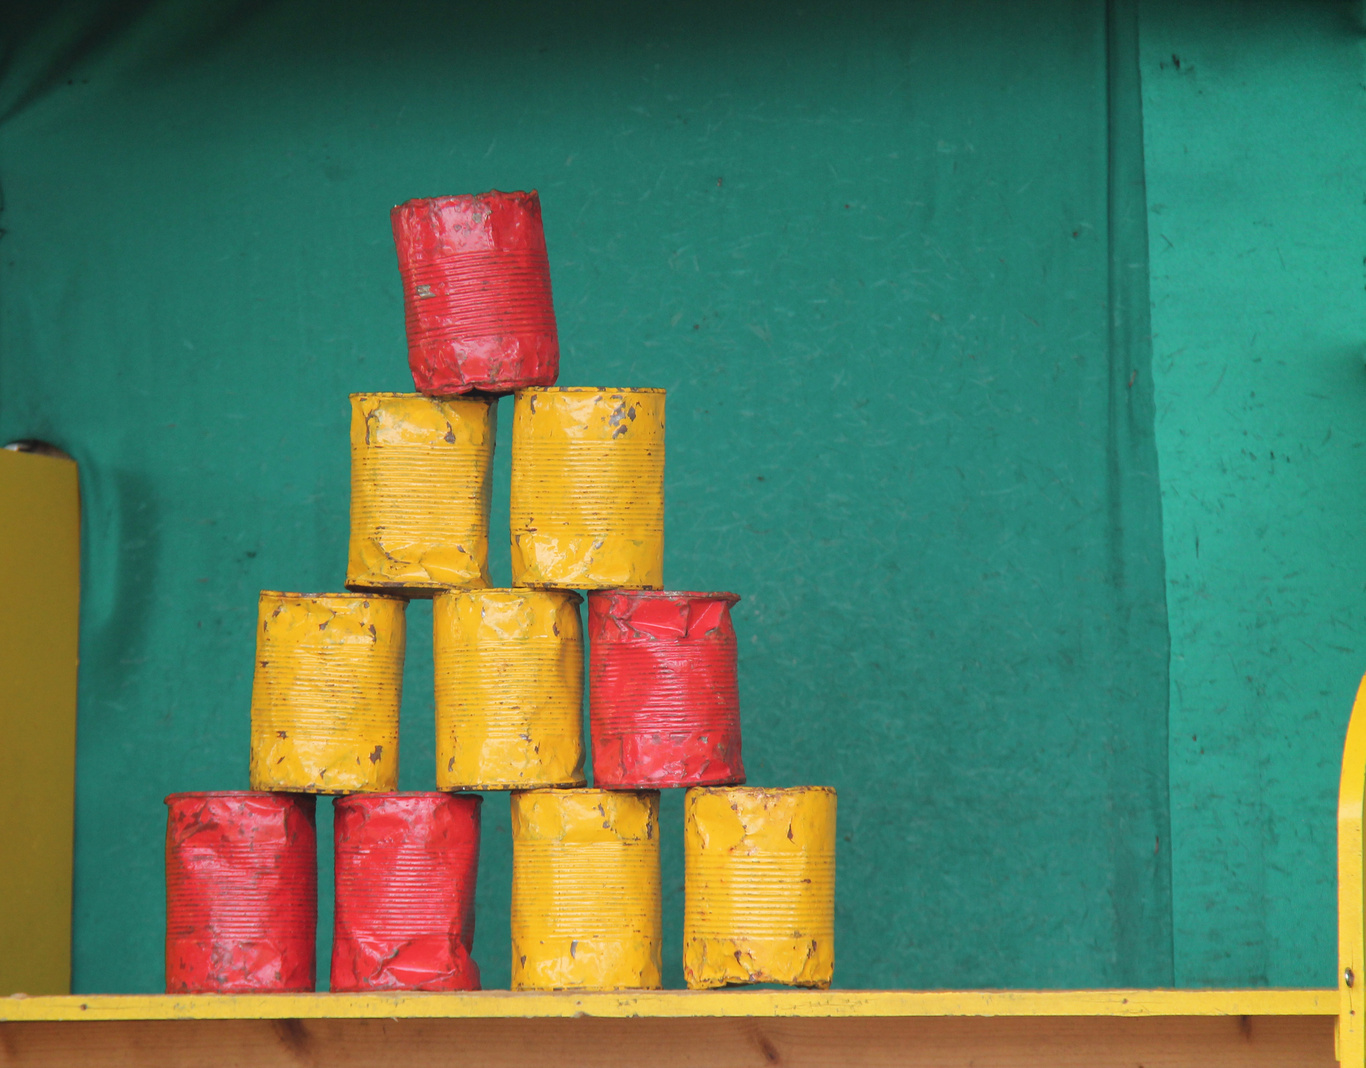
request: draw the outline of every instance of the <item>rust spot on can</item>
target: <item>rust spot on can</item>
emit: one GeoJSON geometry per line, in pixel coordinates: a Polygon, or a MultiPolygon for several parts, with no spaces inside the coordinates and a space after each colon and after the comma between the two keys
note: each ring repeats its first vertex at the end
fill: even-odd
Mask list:
{"type": "Polygon", "coordinates": [[[492,463],[496,425],[494,397],[475,396],[440,399],[416,394],[374,393],[351,395],[351,500],[347,587],[426,598],[447,587],[480,587],[488,584],[488,537],[492,463]]]}
{"type": "Polygon", "coordinates": [[[166,798],[166,993],[233,993],[314,991],[317,898],[315,799],[308,795],[225,792],[172,794],[166,798]]]}
{"type": "Polygon", "coordinates": [[[514,404],[510,522],[513,585],[583,589],[662,587],[665,391],[657,389],[554,388],[519,391],[514,404]]]}
{"type": "Polygon", "coordinates": [[[513,990],[571,990],[658,989],[661,985],[661,910],[657,792],[613,792],[583,789],[513,792],[512,799],[513,868],[511,914],[513,990]]]}
{"type": "Polygon", "coordinates": [[[395,790],[397,783],[398,730],[405,643],[405,600],[377,595],[262,592],[258,606],[257,665],[252,688],[250,782],[255,790],[294,790],[318,793],[395,790]]]}
{"type": "Polygon", "coordinates": [[[336,889],[330,987],[334,991],[409,990],[480,990],[479,970],[471,956],[482,797],[437,793],[353,794],[335,801],[334,834],[336,889]]]}
{"type": "Polygon", "coordinates": [[[590,711],[595,785],[611,788],[670,787],[743,783],[735,638],[729,608],[740,599],[735,594],[658,591],[593,591],[588,598],[590,650],[590,711]]]}
{"type": "Polygon", "coordinates": [[[433,641],[437,743],[437,787],[443,790],[573,786],[583,784],[583,648],[578,594],[568,590],[485,590],[443,592],[435,600],[433,641]]]}
{"type": "Polygon", "coordinates": [[[391,220],[403,288],[410,369],[419,392],[449,396],[476,390],[499,394],[530,386],[554,384],[558,373],[559,349],[539,197],[536,192],[494,192],[484,194],[415,199],[391,209],[391,220]]]}
{"type": "Polygon", "coordinates": [[[738,787],[690,788],[685,799],[685,871],[684,972],[688,986],[693,989],[762,982],[825,988],[833,975],[836,792],[826,787],[771,789],[738,787]]]}

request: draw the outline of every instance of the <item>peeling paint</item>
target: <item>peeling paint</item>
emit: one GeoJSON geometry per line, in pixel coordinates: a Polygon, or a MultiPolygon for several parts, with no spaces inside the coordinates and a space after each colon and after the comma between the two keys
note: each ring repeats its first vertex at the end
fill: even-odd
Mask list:
{"type": "Polygon", "coordinates": [[[405,601],[397,598],[352,593],[310,595],[262,590],[258,608],[257,665],[252,688],[250,782],[255,790],[298,790],[317,793],[394,790],[397,785],[399,712],[405,645],[405,601]]]}
{"type": "Polygon", "coordinates": [[[685,798],[685,872],[684,973],[688,986],[693,989],[762,982],[828,988],[833,975],[836,791],[826,787],[771,788],[691,788],[685,798]]]}
{"type": "Polygon", "coordinates": [[[578,594],[571,591],[488,590],[442,592],[433,602],[437,786],[443,790],[576,786],[585,783],[582,719],[583,647],[578,594]]]}
{"type": "Polygon", "coordinates": [[[330,980],[331,991],[418,990],[480,990],[479,968],[471,957],[482,799],[476,795],[454,796],[442,793],[354,794],[334,802],[335,907],[330,980]]]}
{"type": "Polygon", "coordinates": [[[660,588],[663,584],[663,483],[665,431],[665,391],[660,389],[615,390],[587,388],[521,390],[514,404],[510,522],[513,585],[573,588],[660,588]]]}
{"type": "Polygon", "coordinates": [[[613,792],[586,789],[525,791],[512,793],[513,870],[511,912],[513,990],[576,990],[657,989],[661,987],[661,906],[657,791],[613,792]]]}
{"type": "Polygon", "coordinates": [[[744,781],[736,668],[736,640],[729,608],[740,599],[736,594],[645,591],[594,591],[588,597],[590,652],[590,712],[595,784],[613,789],[738,784],[744,781]]]}
{"type": "Polygon", "coordinates": [[[315,948],[317,897],[317,866],[314,798],[308,795],[226,792],[173,794],[167,797],[165,982],[167,994],[208,993],[310,992],[315,989],[315,948]]]}
{"type": "Polygon", "coordinates": [[[496,398],[481,396],[440,399],[415,394],[373,393],[351,395],[351,488],[350,533],[346,586],[351,589],[385,591],[424,598],[448,587],[480,587],[488,585],[488,544],[492,467],[496,426],[496,398]]]}
{"type": "Polygon", "coordinates": [[[392,209],[391,220],[403,289],[410,364],[417,390],[427,394],[450,395],[477,390],[501,394],[528,386],[553,385],[558,375],[559,350],[540,204],[537,192],[495,192],[411,200],[392,209]]]}

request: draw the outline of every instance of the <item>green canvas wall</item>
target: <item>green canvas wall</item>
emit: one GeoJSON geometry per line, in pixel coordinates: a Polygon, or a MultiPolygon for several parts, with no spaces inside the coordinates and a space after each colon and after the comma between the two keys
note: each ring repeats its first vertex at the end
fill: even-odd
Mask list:
{"type": "MultiPolygon", "coordinates": [[[[1183,494],[1238,496],[1222,462],[1181,435],[1270,425],[1293,438],[1312,413],[1243,406],[1206,421],[1202,362],[1171,360],[1170,349],[1247,327],[1232,299],[1214,336],[1187,288],[1213,276],[1199,249],[1242,223],[1234,195],[1195,190],[1171,151],[1181,114],[1235,143],[1240,129],[1154,63],[1171,34],[1213,46],[1222,22],[1103,2],[685,5],[184,3],[158,2],[17,8],[0,62],[0,438],[47,438],[81,461],[85,524],[74,979],[78,990],[155,990],[160,983],[162,795],[176,790],[244,787],[255,596],[259,588],[333,589],[343,580],[347,515],[347,392],[406,388],[401,306],[386,210],[406,197],[534,186],[543,198],[566,383],[669,387],[666,578],[671,587],[737,590],[746,763],[756,784],[830,783],[841,790],[837,986],[1078,986],[1331,981],[1331,896],[1331,769],[1358,663],[1295,652],[1297,670],[1253,704],[1230,669],[1220,699],[1182,696],[1195,664],[1251,660],[1318,634],[1315,596],[1330,587],[1340,627],[1356,625],[1346,573],[1312,563],[1295,613],[1198,603],[1178,535],[1183,494]],[[1216,721],[1239,742],[1261,729],[1303,744],[1227,753],[1225,779],[1203,775],[1173,731],[1169,790],[1168,700],[1181,720],[1216,721]],[[1157,195],[1144,196],[1145,147],[1165,204],[1183,206],[1194,252],[1177,273],[1159,260],[1157,195]],[[1280,824],[1223,801],[1224,830],[1199,826],[1205,791],[1261,790],[1280,824]],[[1270,895],[1218,882],[1291,864],[1270,895]],[[1220,937],[1247,947],[1216,968],[1220,937]]],[[[1344,7],[1300,4],[1309,23],[1295,91],[1321,93],[1324,122],[1339,132],[1355,121],[1358,44],[1344,7]]],[[[1282,497],[1263,504],[1269,525],[1293,492],[1314,503],[1318,532],[1349,529],[1350,404],[1361,387],[1359,360],[1332,382],[1340,443],[1305,458],[1282,497]]],[[[489,986],[507,985],[507,800],[491,794],[486,803],[476,953],[489,986]]],[[[411,606],[400,785],[432,784],[430,607],[411,606]]],[[[1361,287],[1315,265],[1356,239],[1337,226],[1331,248],[1305,241],[1295,291],[1347,314],[1361,287]]],[[[665,795],[666,982],[679,985],[680,797],[665,795]]],[[[1224,93],[1278,82],[1227,57],[1224,93]]],[[[502,450],[493,524],[506,525],[507,450],[502,450]]],[[[495,578],[507,581],[506,545],[494,539],[495,578]]],[[[1258,103],[1258,122],[1293,121],[1258,103]]],[[[1347,209],[1326,196],[1315,219],[1347,209]]],[[[1239,572],[1236,544],[1218,574],[1239,572]]],[[[1294,337],[1301,307],[1278,328],[1294,337]]]]}

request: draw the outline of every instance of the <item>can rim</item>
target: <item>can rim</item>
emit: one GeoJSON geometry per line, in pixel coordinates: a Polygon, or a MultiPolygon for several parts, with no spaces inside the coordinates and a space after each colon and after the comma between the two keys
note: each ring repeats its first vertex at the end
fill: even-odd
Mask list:
{"type": "Polygon", "coordinates": [[[437,395],[421,392],[375,391],[354,392],[347,395],[353,401],[358,398],[388,398],[421,399],[441,402],[446,401],[465,399],[488,402],[494,402],[498,399],[496,395],[474,390],[470,390],[463,393],[444,395],[437,395]]]}
{"type": "Polygon", "coordinates": [[[428,197],[418,197],[412,198],[393,206],[392,211],[416,204],[426,204],[440,202],[461,201],[461,200],[473,202],[490,196],[520,198],[524,199],[533,198],[539,199],[538,190],[505,190],[492,189],[477,193],[450,194],[428,197]]]}
{"type": "Polygon", "coordinates": [[[386,791],[382,792],[358,791],[334,797],[333,803],[334,809],[339,805],[358,802],[399,799],[437,799],[470,800],[482,805],[483,799],[481,794],[470,792],[460,793],[449,791],[428,791],[386,791]]]}
{"type": "Polygon", "coordinates": [[[433,600],[451,596],[480,596],[490,594],[514,594],[523,596],[529,594],[556,594],[567,595],[575,605],[583,602],[584,598],[576,589],[563,587],[469,587],[448,586],[435,590],[433,600]]]}
{"type": "Polygon", "coordinates": [[[634,599],[685,598],[695,600],[723,600],[733,605],[742,599],[741,595],[726,591],[710,591],[666,590],[623,588],[589,590],[589,600],[611,595],[624,595],[634,599]]]}
{"type": "Polygon", "coordinates": [[[705,791],[720,793],[766,794],[778,794],[798,792],[816,792],[837,795],[837,787],[822,785],[799,785],[782,787],[747,784],[745,785],[700,785],[689,788],[688,794],[705,791]]]}
{"type": "Polygon", "coordinates": [[[666,394],[667,390],[662,387],[603,387],[581,386],[526,386],[514,391],[518,394],[525,393],[548,393],[553,392],[574,393],[666,394]]]}
{"type": "Polygon", "coordinates": [[[375,599],[406,603],[411,599],[400,595],[365,591],[361,592],[347,590],[327,592],[306,592],[271,590],[260,590],[259,598],[269,597],[300,600],[311,599],[342,599],[350,601],[375,599]]]}
{"type": "Polygon", "coordinates": [[[586,785],[578,787],[569,787],[553,786],[516,789],[509,791],[512,799],[523,795],[549,794],[601,795],[607,796],[626,794],[647,795],[652,794],[658,796],[661,788],[639,788],[631,787],[616,789],[586,785]]]}
{"type": "Polygon", "coordinates": [[[184,791],[170,793],[164,797],[163,803],[168,804],[174,799],[215,798],[229,799],[234,798],[284,797],[292,800],[317,798],[315,794],[301,791],[261,790],[221,790],[219,791],[184,791]]]}

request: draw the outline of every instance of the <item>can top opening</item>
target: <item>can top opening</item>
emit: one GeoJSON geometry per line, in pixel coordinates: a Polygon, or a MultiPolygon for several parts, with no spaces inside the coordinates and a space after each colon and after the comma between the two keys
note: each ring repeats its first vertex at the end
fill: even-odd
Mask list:
{"type": "Polygon", "coordinates": [[[279,598],[289,600],[344,600],[352,602],[368,600],[407,602],[409,598],[390,592],[381,593],[375,592],[334,591],[313,593],[270,590],[260,590],[260,598],[279,598]]]}
{"type": "Polygon", "coordinates": [[[472,801],[476,804],[482,804],[483,796],[475,793],[444,791],[398,791],[382,792],[359,791],[335,797],[333,805],[401,800],[437,800],[472,801]]]}
{"type": "Polygon", "coordinates": [[[611,588],[613,589],[598,589],[589,591],[589,598],[594,599],[617,594],[628,596],[633,599],[679,599],[683,598],[695,600],[723,600],[732,605],[742,599],[741,595],[723,591],[678,591],[672,590],[611,588]]]}
{"type": "Polygon", "coordinates": [[[281,798],[293,800],[315,800],[315,794],[298,791],[222,790],[220,791],[187,791],[171,793],[164,798],[165,805],[183,799],[200,799],[204,798],[221,799],[256,798],[281,798]]]}
{"type": "Polygon", "coordinates": [[[597,393],[612,394],[616,393],[629,394],[665,394],[667,389],[659,387],[622,387],[560,386],[528,386],[515,391],[519,393],[549,393],[554,392],[588,394],[597,393]]]}

